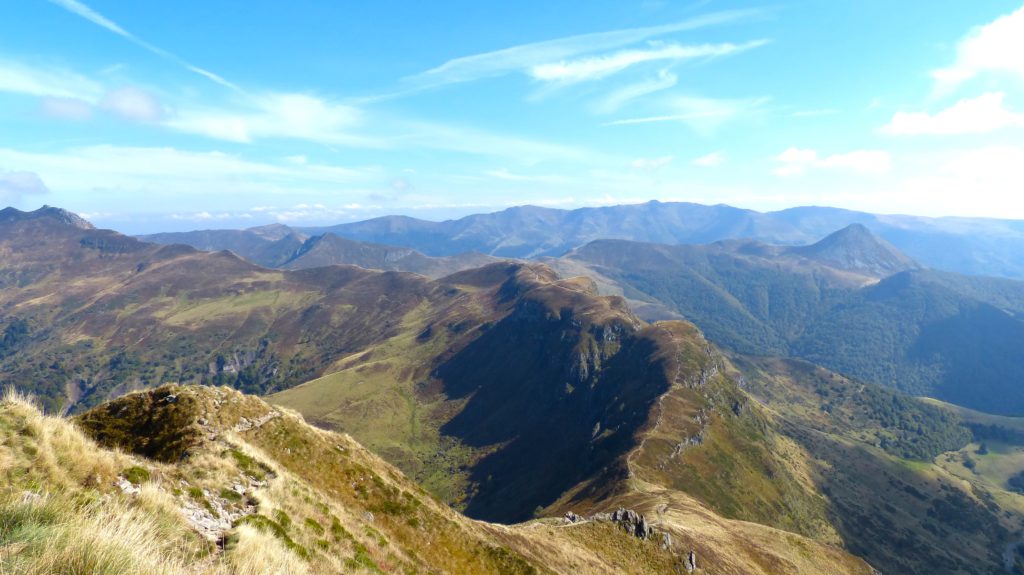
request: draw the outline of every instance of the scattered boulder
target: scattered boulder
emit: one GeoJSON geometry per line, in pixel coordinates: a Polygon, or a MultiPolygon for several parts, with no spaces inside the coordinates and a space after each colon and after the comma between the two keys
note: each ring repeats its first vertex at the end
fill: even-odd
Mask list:
{"type": "Polygon", "coordinates": [[[697,565],[696,556],[695,552],[691,550],[688,554],[685,564],[685,568],[688,573],[693,573],[697,569],[697,565]]]}
{"type": "Polygon", "coordinates": [[[139,493],[140,489],[131,482],[122,476],[118,476],[117,480],[113,484],[120,489],[124,494],[129,495],[134,495],[139,493]]]}
{"type": "Polygon", "coordinates": [[[629,534],[642,539],[648,539],[654,532],[653,527],[647,523],[646,517],[632,510],[628,510],[620,508],[611,514],[611,521],[617,523],[629,534]]]}

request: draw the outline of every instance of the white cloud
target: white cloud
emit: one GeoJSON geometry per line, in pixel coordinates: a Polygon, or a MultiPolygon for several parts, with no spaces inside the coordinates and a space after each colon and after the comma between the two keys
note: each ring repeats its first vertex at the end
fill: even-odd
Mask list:
{"type": "Polygon", "coordinates": [[[693,160],[694,166],[710,168],[721,166],[725,162],[726,158],[725,154],[722,152],[713,152],[699,157],[693,160]]]}
{"type": "Polygon", "coordinates": [[[531,77],[537,80],[568,84],[596,80],[610,76],[638,64],[657,61],[674,61],[699,58],[709,58],[731,55],[765,45],[767,41],[760,40],[741,44],[724,43],[720,44],[706,44],[689,46],[677,44],[668,44],[658,45],[646,50],[632,50],[620,51],[613,54],[539,64],[531,67],[528,72],[531,77]]]}
{"type": "Polygon", "coordinates": [[[949,135],[989,133],[1007,127],[1024,127],[1024,114],[1013,112],[1005,108],[1004,103],[1005,94],[1001,92],[992,92],[970,99],[962,99],[952,106],[933,115],[923,112],[897,112],[882,131],[895,135],[949,135]]]}
{"type": "Polygon", "coordinates": [[[936,89],[941,92],[946,92],[984,72],[1000,72],[1014,74],[1024,79],[1024,60],[1021,56],[1024,52],[1024,6],[1014,12],[1000,17],[986,25],[973,28],[957,46],[957,54],[955,62],[950,66],[932,71],[932,76],[936,81],[936,89]]]}
{"type": "Polygon", "coordinates": [[[630,163],[630,166],[635,169],[649,171],[653,171],[666,166],[674,159],[670,154],[669,156],[656,157],[652,158],[637,158],[630,163]]]}
{"type": "Polygon", "coordinates": [[[1024,188],[1024,177],[1020,168],[1024,163],[1024,147],[1000,145],[970,149],[946,150],[906,157],[901,163],[908,173],[906,177],[886,185],[875,187],[867,194],[863,189],[847,191],[848,198],[844,203],[851,208],[886,213],[905,213],[932,216],[988,217],[1024,219],[1024,196],[1019,191],[1024,188]]]}
{"type": "Polygon", "coordinates": [[[107,93],[100,102],[100,106],[110,112],[124,119],[141,122],[155,122],[161,120],[165,114],[164,109],[154,96],[148,92],[137,87],[127,86],[107,93]]]}
{"type": "Polygon", "coordinates": [[[862,174],[875,175],[886,174],[891,168],[891,156],[887,151],[869,150],[859,150],[822,157],[815,150],[790,147],[774,159],[780,164],[772,171],[777,175],[783,177],[801,176],[811,169],[839,169],[862,174]]]}
{"type": "Polygon", "coordinates": [[[732,22],[759,14],[760,10],[734,10],[713,13],[680,22],[658,26],[586,34],[515,46],[499,50],[452,59],[439,66],[406,79],[411,85],[421,88],[439,86],[504,75],[511,72],[529,70],[535,66],[597,52],[616,49],[657,37],[673,33],[732,22]]]}
{"type": "Polygon", "coordinates": [[[0,59],[0,92],[16,93],[35,96],[74,99],[96,100],[104,91],[101,85],[83,76],[64,69],[37,65],[29,66],[7,60],[0,59]]]}
{"type": "Polygon", "coordinates": [[[181,109],[163,124],[180,131],[238,143],[248,143],[259,139],[272,138],[296,139],[329,144],[348,144],[372,147],[378,147],[382,144],[367,138],[354,135],[351,130],[361,123],[361,110],[348,105],[333,103],[311,95],[290,93],[268,93],[259,96],[249,97],[238,100],[238,110],[218,109],[181,109]]]}
{"type": "Polygon", "coordinates": [[[52,118],[80,121],[91,119],[93,112],[93,108],[91,104],[82,100],[75,98],[46,97],[41,100],[42,111],[45,115],[52,118]]]}
{"type": "MultiPolygon", "coordinates": [[[[53,153],[37,153],[0,148],[0,165],[15,166],[43,177],[56,195],[89,198],[101,193],[106,203],[119,200],[138,205],[140,194],[145,194],[146,202],[178,207],[184,198],[204,199],[204,207],[215,209],[210,203],[233,203],[238,196],[252,201],[261,194],[295,197],[301,194],[331,194],[354,185],[364,185],[378,181],[381,176],[379,169],[372,167],[353,168],[318,164],[291,166],[254,162],[239,156],[214,151],[196,152],[170,148],[124,147],[103,145],[75,148],[53,153]]],[[[91,200],[89,204],[98,205],[97,200],[91,200]]]]}
{"type": "Polygon", "coordinates": [[[6,172],[0,171],[0,201],[4,204],[12,204],[21,200],[24,196],[33,195],[40,195],[49,193],[49,190],[38,174],[28,171],[10,171],[6,172]]]}

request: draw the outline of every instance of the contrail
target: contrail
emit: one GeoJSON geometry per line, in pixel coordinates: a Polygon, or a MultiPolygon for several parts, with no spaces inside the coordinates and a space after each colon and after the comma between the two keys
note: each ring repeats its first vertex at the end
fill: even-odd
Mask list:
{"type": "Polygon", "coordinates": [[[244,94],[244,90],[237,85],[212,72],[192,64],[172,53],[151,44],[126,30],[117,24],[78,0],[48,0],[51,2],[114,33],[159,56],[184,67],[190,71],[206,78],[220,85],[244,94]]]}

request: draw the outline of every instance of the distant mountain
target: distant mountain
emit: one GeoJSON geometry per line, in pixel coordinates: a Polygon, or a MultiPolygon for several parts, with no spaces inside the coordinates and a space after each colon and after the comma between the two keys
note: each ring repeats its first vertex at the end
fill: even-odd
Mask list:
{"type": "Polygon", "coordinates": [[[613,240],[592,242],[549,264],[579,274],[582,267],[618,286],[630,298],[657,304],[646,309],[657,315],[662,306],[697,324],[713,341],[745,354],[800,357],[862,379],[916,394],[928,394],[962,405],[996,413],[1024,415],[1024,363],[1016,349],[1024,349],[1024,282],[962,275],[926,269],[855,224],[806,247],[773,246],[751,241],[728,241],[705,245],[672,246],[613,240]]]}
{"type": "Polygon", "coordinates": [[[787,253],[802,256],[833,268],[880,277],[885,277],[894,273],[920,267],[917,263],[887,242],[873,235],[867,228],[860,224],[852,224],[807,247],[788,248],[787,253]]]}
{"type": "Polygon", "coordinates": [[[803,207],[764,213],[721,205],[710,206],[690,203],[656,203],[562,210],[529,206],[516,207],[495,213],[472,215],[456,220],[433,222],[401,216],[392,216],[328,227],[304,229],[306,233],[330,232],[349,239],[409,247],[431,256],[444,256],[472,250],[499,257],[529,258],[560,255],[598,239],[619,239],[668,244],[708,243],[729,239],[752,239],[780,245],[804,245],[818,241],[836,230],[858,223],[927,267],[968,274],[1024,278],[1024,221],[971,218],[930,218],[895,215],[881,215],[824,207],[803,207]]]}
{"type": "Polygon", "coordinates": [[[35,211],[25,212],[12,207],[8,207],[0,210],[0,224],[9,224],[37,220],[47,220],[52,221],[82,229],[95,229],[92,224],[78,215],[63,209],[44,205],[44,206],[35,211]]]}
{"type": "Polygon", "coordinates": [[[166,233],[138,236],[140,240],[164,245],[183,244],[205,251],[228,250],[249,261],[263,267],[294,270],[333,265],[355,265],[363,268],[396,271],[407,271],[437,278],[459,271],[496,262],[500,259],[475,252],[467,252],[441,257],[430,257],[412,249],[346,239],[330,232],[311,235],[279,224],[239,230],[212,230],[166,233]]]}
{"type": "Polygon", "coordinates": [[[258,265],[266,267],[279,267],[291,260],[309,236],[282,225],[273,225],[239,230],[207,230],[154,234],[137,237],[142,241],[164,245],[181,244],[188,245],[203,251],[218,251],[227,250],[258,265]]]}
{"type": "Polygon", "coordinates": [[[478,267],[499,261],[500,259],[474,252],[467,252],[451,256],[439,257],[429,257],[411,249],[349,240],[330,233],[309,237],[286,262],[275,267],[292,270],[340,264],[354,265],[369,269],[413,272],[430,277],[438,278],[463,270],[478,267]]]}

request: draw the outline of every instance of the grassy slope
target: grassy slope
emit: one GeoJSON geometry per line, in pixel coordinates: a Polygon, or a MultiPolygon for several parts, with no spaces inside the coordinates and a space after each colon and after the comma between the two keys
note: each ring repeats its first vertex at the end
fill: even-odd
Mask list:
{"type": "Polygon", "coordinates": [[[6,573],[51,573],[55,564],[91,573],[241,574],[272,573],[676,573],[682,553],[697,548],[704,573],[867,573],[867,567],[851,557],[795,536],[781,539],[768,528],[722,520],[690,501],[682,505],[677,526],[674,511],[660,520],[678,538],[670,550],[631,537],[603,522],[564,526],[560,522],[542,521],[511,527],[469,521],[435,500],[347,436],[311,428],[296,415],[224,388],[164,387],[150,393],[130,395],[85,414],[76,422],[44,416],[22,399],[7,397],[0,405],[0,471],[6,479],[0,494],[0,567],[6,573]],[[182,518],[182,509],[221,509],[241,514],[217,545],[195,533],[182,518]],[[101,447],[77,429],[77,425],[111,445],[158,454],[162,461],[101,447]],[[128,476],[141,485],[141,492],[129,496],[111,485],[118,476],[128,476]],[[243,496],[231,495],[233,485],[245,485],[243,496]]]}
{"type": "Polygon", "coordinates": [[[953,419],[932,407],[873,386],[851,381],[827,370],[796,360],[735,358],[735,363],[753,395],[764,405],[778,429],[801,445],[815,488],[825,495],[827,516],[849,549],[885,571],[908,573],[957,573],[998,572],[1003,569],[1002,551],[1022,529],[1024,497],[1009,493],[961,473],[952,472],[946,460],[971,447],[969,434],[953,419]],[[912,459],[904,458],[911,453],[919,455],[912,459]]]}

